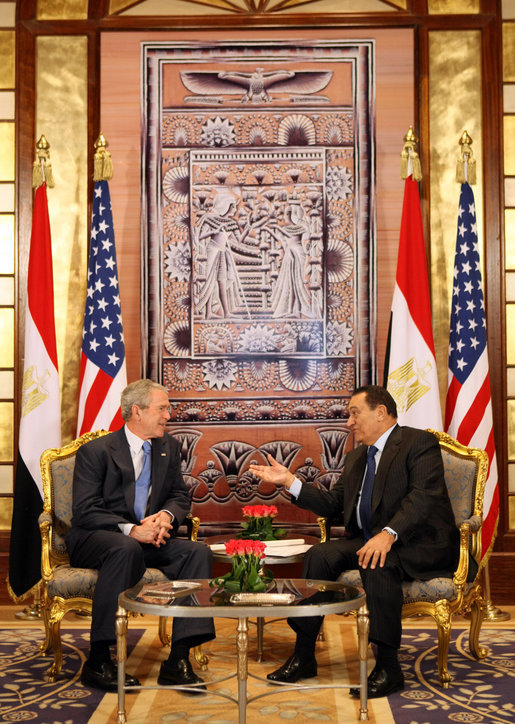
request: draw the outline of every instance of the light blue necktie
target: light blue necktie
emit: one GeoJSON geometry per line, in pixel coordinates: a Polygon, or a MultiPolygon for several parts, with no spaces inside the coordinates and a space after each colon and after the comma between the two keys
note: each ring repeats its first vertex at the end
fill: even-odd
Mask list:
{"type": "Polygon", "coordinates": [[[134,510],[136,517],[139,521],[145,517],[145,515],[151,478],[151,443],[147,440],[143,442],[144,459],[143,466],[140,474],[136,482],[135,491],[134,510]]]}
{"type": "Polygon", "coordinates": [[[372,494],[375,478],[376,467],[375,462],[375,455],[379,449],[374,446],[370,446],[367,453],[367,464],[361,496],[359,510],[361,523],[365,542],[370,539],[372,535],[371,528],[371,502],[372,494]]]}

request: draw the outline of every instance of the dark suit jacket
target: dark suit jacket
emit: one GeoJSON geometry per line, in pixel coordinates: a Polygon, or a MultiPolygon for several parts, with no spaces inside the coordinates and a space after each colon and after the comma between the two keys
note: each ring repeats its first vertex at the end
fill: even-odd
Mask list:
{"type": "MultiPolygon", "coordinates": [[[[392,548],[398,555],[401,566],[410,577],[425,580],[434,577],[451,575],[457,563],[459,551],[459,536],[444,479],[443,464],[438,440],[431,433],[413,428],[397,426],[389,436],[378,465],[372,498],[372,531],[375,536],[387,525],[397,532],[398,540],[392,548]]],[[[356,508],[366,464],[367,446],[361,445],[347,454],[343,473],[331,491],[304,484],[296,503],[299,507],[311,510],[319,515],[331,518],[342,514],[346,531],[352,538],[361,534],[357,525],[356,508]]]]}
{"type": "MultiPolygon", "coordinates": [[[[113,433],[96,439],[79,448],[76,457],[73,486],[73,508],[72,527],[67,537],[67,543],[70,553],[81,534],[81,530],[119,530],[119,523],[139,523],[134,514],[135,477],[133,464],[125,432],[123,428],[113,433]]],[[[179,443],[167,433],[163,438],[153,438],[152,443],[152,470],[151,475],[152,487],[148,510],[148,515],[166,509],[174,515],[173,525],[175,530],[182,524],[190,509],[191,497],[182,477],[179,443]]]]}

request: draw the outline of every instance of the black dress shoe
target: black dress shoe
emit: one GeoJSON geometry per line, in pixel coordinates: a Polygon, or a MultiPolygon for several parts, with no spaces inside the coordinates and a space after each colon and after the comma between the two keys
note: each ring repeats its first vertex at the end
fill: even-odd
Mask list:
{"type": "MultiPolygon", "coordinates": [[[[402,671],[394,675],[390,675],[383,669],[376,666],[367,679],[367,697],[370,699],[383,697],[400,690],[404,688],[404,677],[402,671]]],[[[360,688],[351,688],[350,693],[354,698],[360,698],[360,688]]]]}
{"type": "Polygon", "coordinates": [[[315,658],[306,661],[302,661],[297,654],[293,654],[288,659],[281,667],[267,675],[267,679],[273,682],[294,683],[303,678],[309,678],[317,676],[317,663],[315,658]]]}
{"type": "MultiPolygon", "coordinates": [[[[159,675],[157,681],[158,685],[175,685],[194,686],[205,691],[206,687],[203,684],[203,680],[195,674],[188,658],[184,658],[171,662],[168,660],[162,662],[159,675]]],[[[203,692],[192,690],[190,694],[198,694],[203,692]]]]}
{"type": "MultiPolygon", "coordinates": [[[[117,665],[110,660],[105,662],[101,665],[99,670],[94,669],[87,660],[84,664],[81,672],[80,681],[85,686],[100,689],[104,691],[113,692],[117,692],[117,665]]],[[[141,686],[138,679],[126,673],[125,676],[125,687],[141,686]]]]}

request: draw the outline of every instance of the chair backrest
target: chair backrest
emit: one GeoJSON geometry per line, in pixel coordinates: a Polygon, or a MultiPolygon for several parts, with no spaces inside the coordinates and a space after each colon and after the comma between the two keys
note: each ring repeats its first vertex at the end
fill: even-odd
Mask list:
{"type": "Polygon", "coordinates": [[[76,453],[81,446],[91,440],[110,433],[104,430],[89,432],[60,448],[52,448],[43,452],[40,461],[44,497],[43,506],[44,511],[50,513],[52,517],[52,525],[50,539],[50,557],[51,563],[57,565],[67,563],[69,559],[66,547],[65,538],[71,526],[73,479],[76,453]]]}
{"type": "MultiPolygon", "coordinates": [[[[483,512],[483,500],[489,462],[487,453],[479,448],[467,447],[462,445],[448,434],[438,431],[430,430],[439,440],[443,461],[445,479],[457,526],[473,515],[482,518],[483,512]]],[[[481,556],[481,535],[473,536],[471,552],[478,561],[481,556]]]]}

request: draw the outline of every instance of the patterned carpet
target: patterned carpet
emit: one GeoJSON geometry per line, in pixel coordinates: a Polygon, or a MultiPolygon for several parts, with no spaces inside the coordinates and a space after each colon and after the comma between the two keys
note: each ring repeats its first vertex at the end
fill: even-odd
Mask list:
{"type": "MultiPolygon", "coordinates": [[[[441,724],[449,722],[508,724],[515,721],[515,630],[507,626],[484,627],[480,642],[491,650],[489,657],[479,664],[468,654],[466,630],[461,626],[453,630],[449,664],[455,682],[445,691],[436,683],[436,630],[428,626],[405,625],[401,653],[407,688],[389,698],[369,702],[370,721],[382,724],[441,724]]],[[[64,662],[62,676],[53,684],[44,681],[44,673],[51,662],[38,654],[38,645],[43,636],[38,625],[0,630],[0,721],[11,722],[31,721],[46,724],[117,724],[117,700],[115,694],[104,694],[83,688],[78,679],[88,644],[88,631],[79,628],[64,629],[63,642],[64,662]]],[[[255,700],[247,706],[247,724],[267,724],[286,721],[301,722],[313,721],[346,723],[358,720],[358,702],[350,698],[347,688],[280,693],[255,700]]],[[[209,695],[197,697],[155,688],[127,696],[128,723],[159,724],[205,722],[209,724],[235,724],[238,720],[237,705],[218,696],[209,695]]],[[[318,683],[326,684],[358,681],[355,626],[352,619],[335,616],[326,619],[324,628],[325,640],[317,645],[319,668],[318,683]]],[[[154,686],[161,661],[167,654],[158,641],[155,621],[143,629],[138,619],[138,627],[129,625],[129,671],[136,674],[148,686],[154,686]]],[[[274,621],[265,625],[265,662],[256,662],[255,628],[251,626],[249,648],[249,672],[264,677],[292,651],[293,635],[283,621],[274,621]]],[[[204,648],[211,658],[205,680],[218,680],[235,669],[235,622],[220,619],[217,623],[218,638],[204,648]]],[[[211,689],[235,697],[238,682],[234,679],[212,684],[211,689]]],[[[266,682],[250,678],[248,683],[249,695],[254,696],[272,690],[266,682]]]]}

